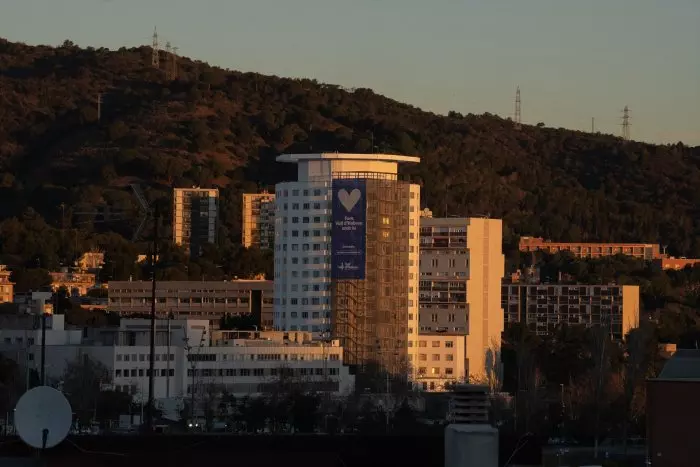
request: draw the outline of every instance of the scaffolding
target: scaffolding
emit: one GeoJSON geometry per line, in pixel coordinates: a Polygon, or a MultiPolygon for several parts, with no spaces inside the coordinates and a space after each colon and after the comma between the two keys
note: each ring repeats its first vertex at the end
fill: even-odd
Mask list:
{"type": "Polygon", "coordinates": [[[345,350],[345,361],[357,368],[359,373],[365,373],[370,365],[375,365],[379,371],[395,377],[405,373],[407,357],[408,296],[409,214],[410,184],[394,179],[365,179],[366,189],[366,249],[365,280],[335,280],[333,286],[333,335],[340,340],[345,350]]]}

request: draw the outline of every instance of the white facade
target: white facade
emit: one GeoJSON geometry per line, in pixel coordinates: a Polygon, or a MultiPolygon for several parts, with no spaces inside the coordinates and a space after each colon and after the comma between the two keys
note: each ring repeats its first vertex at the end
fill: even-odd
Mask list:
{"type": "MultiPolygon", "coordinates": [[[[280,330],[313,332],[316,337],[327,336],[331,329],[331,259],[332,183],[334,179],[379,179],[397,180],[399,162],[415,163],[420,160],[416,157],[376,154],[349,154],[328,153],[318,154],[281,155],[278,161],[296,163],[298,168],[298,181],[276,184],[274,328],[280,330]]],[[[409,256],[409,292],[408,309],[405,310],[409,333],[418,333],[418,252],[420,208],[420,186],[410,184],[411,198],[409,213],[410,223],[409,256]]]]}
{"type": "Polygon", "coordinates": [[[275,330],[300,331],[314,332],[316,336],[327,335],[331,329],[331,239],[330,235],[331,223],[331,180],[323,180],[313,181],[303,180],[298,182],[281,183],[276,186],[274,308],[273,322],[275,330]]]}
{"type": "Polygon", "coordinates": [[[49,291],[47,292],[43,291],[31,292],[21,293],[15,294],[14,299],[14,303],[18,305],[18,312],[21,314],[30,314],[39,315],[43,313],[46,314],[53,314],[53,293],[49,291]]]}
{"type": "MultiPolygon", "coordinates": [[[[240,397],[261,395],[284,374],[299,382],[325,388],[332,394],[339,396],[349,394],[354,388],[354,378],[343,363],[343,350],[336,340],[324,343],[311,342],[309,334],[302,336],[292,333],[212,331],[207,320],[158,320],[156,331],[154,394],[156,400],[190,400],[192,387],[195,386],[195,399],[212,388],[240,397]]],[[[138,402],[147,400],[150,351],[149,345],[150,325],[148,319],[123,319],[119,328],[91,329],[84,338],[82,330],[53,329],[47,332],[46,373],[48,383],[59,385],[69,364],[85,357],[105,365],[111,377],[110,386],[115,390],[129,393],[138,402]]],[[[28,330],[1,330],[2,353],[39,372],[41,347],[40,331],[28,330]]]]}

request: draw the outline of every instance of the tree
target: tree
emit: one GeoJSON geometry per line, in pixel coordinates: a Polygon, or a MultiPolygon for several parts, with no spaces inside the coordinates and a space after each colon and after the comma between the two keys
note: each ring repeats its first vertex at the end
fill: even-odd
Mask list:
{"type": "Polygon", "coordinates": [[[306,433],[312,433],[316,427],[317,417],[317,412],[320,401],[319,397],[315,394],[309,394],[296,391],[289,395],[290,413],[291,422],[297,432],[306,433]]]}
{"type": "Polygon", "coordinates": [[[242,421],[245,423],[246,431],[250,433],[257,433],[265,427],[269,412],[269,408],[264,398],[257,397],[253,398],[248,397],[242,400],[239,408],[242,421]]]}
{"type": "Polygon", "coordinates": [[[111,384],[110,373],[106,366],[99,362],[91,359],[87,354],[78,354],[74,360],[68,362],[61,381],[62,389],[69,401],[77,419],[81,425],[89,425],[91,421],[97,421],[103,419],[102,414],[97,411],[103,386],[111,384]]]}
{"type": "Polygon", "coordinates": [[[399,407],[395,412],[392,419],[392,423],[394,431],[405,434],[410,434],[415,432],[417,424],[417,418],[415,413],[408,401],[409,400],[405,398],[399,407]]]}
{"type": "Polygon", "coordinates": [[[632,409],[635,398],[640,396],[640,390],[642,390],[641,398],[645,396],[643,390],[645,377],[649,376],[648,372],[652,362],[652,355],[648,353],[650,343],[656,344],[652,338],[652,330],[646,325],[630,331],[625,340],[626,354],[623,369],[624,411],[625,418],[623,424],[623,445],[624,453],[627,454],[627,446],[629,427],[633,417],[632,409]]]}

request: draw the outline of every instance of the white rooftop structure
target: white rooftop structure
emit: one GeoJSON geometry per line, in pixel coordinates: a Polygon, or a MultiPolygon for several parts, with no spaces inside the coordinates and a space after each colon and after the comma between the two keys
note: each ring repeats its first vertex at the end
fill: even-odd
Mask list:
{"type": "MultiPolygon", "coordinates": [[[[378,174],[397,175],[399,163],[420,163],[420,157],[388,154],[363,154],[341,153],[315,153],[311,154],[284,154],[277,157],[277,162],[294,163],[298,164],[298,182],[314,180],[321,178],[329,179],[336,178],[333,174],[349,173],[362,174],[378,174]]],[[[367,178],[374,178],[368,175],[367,178]]]]}

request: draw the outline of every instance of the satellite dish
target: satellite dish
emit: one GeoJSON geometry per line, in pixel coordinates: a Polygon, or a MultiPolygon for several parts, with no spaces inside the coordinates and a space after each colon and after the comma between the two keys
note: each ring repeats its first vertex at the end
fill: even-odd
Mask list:
{"type": "Polygon", "coordinates": [[[44,449],[54,447],[66,438],[72,424],[72,408],[63,393],[49,386],[40,386],[27,391],[20,399],[15,408],[15,427],[21,439],[28,445],[38,449],[44,449]]]}

